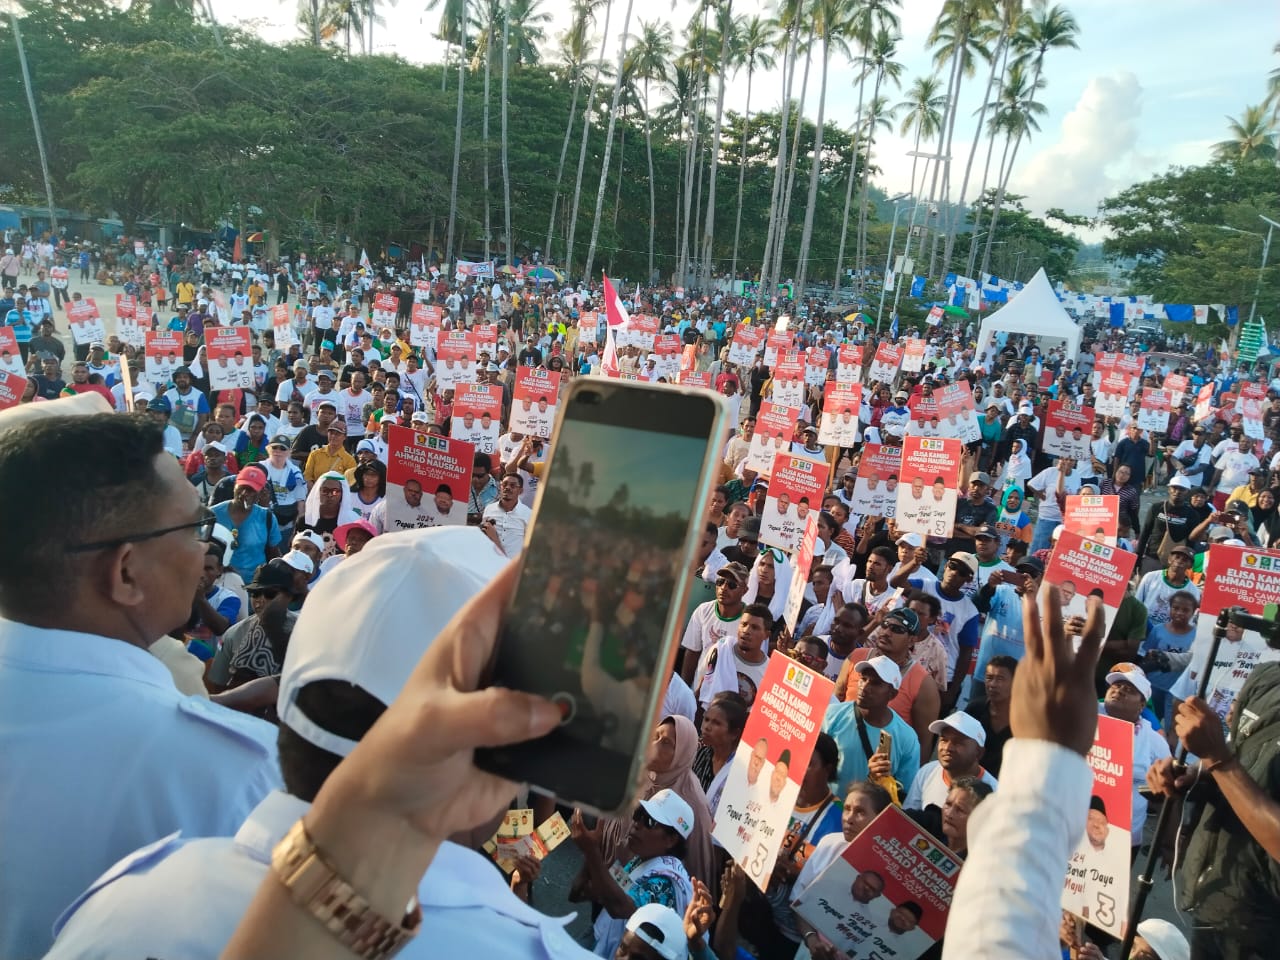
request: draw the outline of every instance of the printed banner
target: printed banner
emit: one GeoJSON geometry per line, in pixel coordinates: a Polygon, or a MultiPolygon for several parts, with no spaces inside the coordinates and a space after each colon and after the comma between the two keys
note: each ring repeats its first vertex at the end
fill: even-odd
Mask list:
{"type": "Polygon", "coordinates": [[[440,332],[437,347],[437,362],[435,374],[440,390],[451,389],[456,390],[460,383],[476,383],[477,377],[476,357],[474,335],[469,331],[458,328],[440,332]]]}
{"type": "Polygon", "coordinates": [[[145,348],[146,332],[151,328],[149,309],[141,305],[134,297],[123,294],[117,294],[115,300],[117,336],[125,343],[136,348],[145,348]]]}
{"type": "Polygon", "coordinates": [[[1092,455],[1091,445],[1094,408],[1080,406],[1070,401],[1049,401],[1046,409],[1043,448],[1045,453],[1059,457],[1067,457],[1088,464],[1092,455]]]}
{"type": "Polygon", "coordinates": [[[1213,406],[1214,384],[1210,382],[1203,385],[1199,390],[1193,412],[1196,422],[1207,420],[1213,414],[1213,406]]]}
{"type": "Polygon", "coordinates": [[[1095,403],[1095,410],[1098,415],[1121,417],[1128,406],[1130,380],[1127,374],[1116,372],[1110,372],[1103,376],[1097,388],[1095,403]]]}
{"type": "Polygon", "coordinates": [[[490,279],[494,277],[494,264],[490,262],[475,262],[459,260],[456,263],[456,274],[460,277],[486,278],[490,279]]]}
{"type": "Polygon", "coordinates": [[[451,420],[451,437],[471,443],[478,451],[490,454],[494,453],[501,430],[502,388],[500,384],[482,384],[462,383],[456,388],[451,420]]]}
{"type": "Polygon", "coordinates": [[[910,819],[898,806],[890,805],[871,822],[796,900],[793,909],[849,960],[915,960],[942,938],[962,861],[956,854],[910,819]]]}
{"type": "Polygon", "coordinates": [[[522,856],[538,861],[543,859],[570,836],[570,829],[558,811],[536,828],[532,827],[533,810],[526,808],[518,811],[510,811],[530,821],[528,829],[514,836],[501,828],[484,847],[506,874],[510,874],[516,867],[516,858],[522,856]]]}
{"type": "Polygon", "coordinates": [[[862,447],[852,500],[851,513],[860,515],[892,518],[896,515],[902,447],[895,445],[883,445],[868,443],[862,447]]]}
{"type": "Polygon", "coordinates": [[[862,377],[863,355],[863,347],[859,345],[853,345],[843,344],[838,349],[835,380],[839,383],[859,383],[862,377]]]}
{"type": "Polygon", "coordinates": [[[682,373],[680,379],[681,385],[699,387],[706,389],[713,389],[713,386],[710,372],[693,372],[691,371],[682,373]]]}
{"type": "Polygon", "coordinates": [[[438,526],[464,525],[466,520],[468,493],[474,459],[474,446],[465,441],[424,433],[393,424],[388,440],[387,501],[387,532],[438,526]]]}
{"type": "Polygon", "coordinates": [[[399,307],[398,297],[394,294],[382,292],[374,295],[371,317],[372,323],[377,326],[386,325],[394,325],[399,307]]]}
{"type": "Polygon", "coordinates": [[[1259,441],[1264,440],[1263,415],[1263,400],[1242,396],[1240,403],[1244,435],[1259,441]]]}
{"type": "Polygon", "coordinates": [[[154,384],[168,384],[172,379],[174,371],[183,365],[183,335],[178,332],[154,332],[148,331],[146,335],[144,359],[144,372],[147,380],[154,384]]]}
{"type": "Polygon", "coordinates": [[[1093,787],[1085,833],[1071,857],[1064,882],[1062,908],[1115,937],[1122,937],[1129,900],[1129,889],[1133,780],[1134,726],[1100,712],[1094,743],[1087,758],[1093,773],[1093,787]]]}
{"type": "Polygon", "coordinates": [[[834,682],[785,657],[771,657],[757,692],[717,808],[713,836],[762,891],[769,885],[774,865],[786,835],[798,793],[834,689],[834,682]]]}
{"type": "Polygon", "coordinates": [[[652,352],[656,357],[655,369],[660,377],[665,377],[668,383],[674,383],[679,375],[681,366],[681,358],[683,347],[679,337],[673,334],[662,334],[655,336],[652,352]]]}
{"type": "Polygon", "coordinates": [[[744,461],[744,468],[755,472],[760,476],[768,476],[777,455],[790,451],[796,423],[799,416],[799,408],[781,406],[770,401],[763,401],[761,406],[747,456],[744,461]]]}
{"type": "Polygon", "coordinates": [[[210,385],[215,390],[251,389],[255,386],[251,347],[251,332],[245,327],[216,327],[205,329],[207,364],[207,373],[210,385]]]}
{"type": "Polygon", "coordinates": [[[1171,405],[1175,407],[1179,405],[1186,396],[1189,385],[1189,378],[1184,375],[1170,373],[1165,377],[1163,388],[1169,393],[1171,405]]]}
{"type": "Polygon", "coordinates": [[[425,304],[430,302],[432,298],[432,287],[430,282],[420,279],[415,281],[414,286],[414,304],[425,304]]]}
{"type": "Polygon", "coordinates": [[[295,335],[291,322],[291,313],[287,304],[277,304],[272,307],[270,315],[272,331],[276,348],[283,350],[287,350],[295,345],[300,345],[295,335]]]}
{"type": "Polygon", "coordinates": [[[861,384],[833,381],[825,384],[821,418],[819,424],[819,442],[824,445],[846,448],[855,446],[859,438],[859,417],[862,389],[861,384]]]}
{"type": "Polygon", "coordinates": [[[798,351],[788,350],[779,352],[777,362],[773,369],[773,386],[772,401],[783,406],[799,407],[804,404],[806,395],[805,372],[802,356],[798,351]]]}
{"type": "Polygon", "coordinates": [[[1113,546],[1064,530],[1053,549],[1044,579],[1058,589],[1064,620],[1076,616],[1084,617],[1087,611],[1086,598],[1097,591],[1102,599],[1106,628],[1109,632],[1137,559],[1136,555],[1113,546]]]}
{"type": "Polygon", "coordinates": [[[561,373],[543,368],[521,367],[517,372],[510,419],[509,429],[514,432],[545,439],[550,438],[555,419],[561,373]]]}
{"type": "Polygon", "coordinates": [[[1063,530],[1085,538],[1115,546],[1118,532],[1119,497],[1114,495],[1068,495],[1063,513],[1063,530]]]}
{"type": "MultiPolygon", "coordinates": [[[[0,410],[19,404],[26,390],[28,382],[26,377],[6,369],[0,369],[0,410]]],[[[815,530],[816,528],[816,513],[815,515],[815,530]]]]}
{"type": "Polygon", "coordinates": [[[815,513],[820,511],[830,469],[829,464],[804,457],[785,453],[776,455],[771,471],[764,508],[761,518],[760,541],[791,553],[797,550],[811,511],[815,513]]]}
{"type": "MultiPolygon", "coordinates": [[[[1142,430],[1164,433],[1168,428],[1172,403],[1170,394],[1163,389],[1145,388],[1142,391],[1137,423],[1142,430]]],[[[1261,420],[1259,416],[1259,430],[1261,430],[1261,420]]]]}
{"type": "Polygon", "coordinates": [[[913,338],[905,340],[901,368],[903,372],[917,372],[922,371],[926,344],[922,338],[913,338]]]}
{"type": "Polygon", "coordinates": [[[651,352],[657,335],[660,329],[660,323],[657,317],[642,315],[632,317],[630,323],[625,330],[614,331],[619,346],[634,346],[645,352],[651,352]]]}
{"type": "Polygon", "coordinates": [[[886,384],[892,384],[897,375],[903,356],[903,347],[884,342],[880,344],[872,361],[868,375],[870,380],[886,384]]]}
{"type": "Polygon", "coordinates": [[[410,345],[418,347],[428,347],[433,350],[437,349],[439,332],[442,324],[442,312],[439,307],[421,303],[415,303],[411,309],[410,330],[410,345]]]}
{"type": "Polygon", "coordinates": [[[937,537],[950,536],[956,509],[963,445],[959,439],[906,436],[903,441],[900,477],[902,481],[897,488],[896,522],[900,533],[916,532],[937,537]]]}
{"type": "Polygon", "coordinates": [[[754,362],[764,339],[764,332],[758,328],[746,325],[740,325],[734,328],[730,345],[728,359],[730,363],[743,366],[751,366],[754,362]]]}
{"type": "Polygon", "coordinates": [[[578,322],[578,343],[583,344],[593,344],[597,343],[599,325],[598,314],[593,311],[584,311],[580,316],[578,322]]]}
{"type": "Polygon", "coordinates": [[[85,346],[95,342],[105,342],[106,338],[105,328],[95,301],[91,298],[85,298],[79,301],[73,301],[65,308],[73,341],[76,345],[85,346]]]}
{"type": "Polygon", "coordinates": [[[792,348],[794,336],[786,330],[785,325],[781,328],[769,331],[765,340],[763,360],[765,365],[771,368],[776,365],[780,356],[792,348]]]}
{"type": "Polygon", "coordinates": [[[805,383],[811,386],[821,386],[826,382],[829,365],[829,357],[827,351],[821,348],[810,348],[805,353],[805,383]]]}
{"type": "Polygon", "coordinates": [[[800,538],[800,544],[792,563],[792,576],[783,613],[783,619],[787,623],[789,631],[794,635],[809,579],[817,536],[818,511],[810,510],[800,538]]]}
{"type": "Polygon", "coordinates": [[[20,348],[17,343],[16,336],[12,327],[0,325],[0,370],[19,377],[25,377],[25,365],[22,360],[20,348]]]}

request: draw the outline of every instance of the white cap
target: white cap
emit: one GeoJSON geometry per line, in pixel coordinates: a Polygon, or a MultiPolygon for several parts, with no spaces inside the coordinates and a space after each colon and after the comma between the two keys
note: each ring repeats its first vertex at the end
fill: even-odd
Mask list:
{"type": "Polygon", "coordinates": [[[874,672],[880,679],[889,684],[896,690],[900,689],[902,679],[900,669],[894,661],[885,656],[877,656],[858,662],[855,666],[855,671],[860,674],[874,672]]]}
{"type": "Polygon", "coordinates": [[[411,417],[411,423],[430,423],[430,416],[424,411],[415,411],[411,417]]]}
{"type": "Polygon", "coordinates": [[[689,803],[670,789],[662,789],[646,800],[640,800],[640,806],[656,821],[675,830],[681,837],[686,839],[691,835],[695,820],[694,813],[689,803]]]}
{"type": "Polygon", "coordinates": [[[298,550],[290,550],[281,557],[283,561],[294,569],[309,575],[314,572],[314,565],[310,557],[298,550]]]}
{"type": "Polygon", "coordinates": [[[295,702],[300,690],[312,682],[338,679],[358,686],[387,705],[393,701],[430,643],[466,602],[498,574],[508,561],[480,531],[466,527],[439,527],[374,538],[355,558],[348,559],[323,578],[309,596],[293,631],[281,675],[277,710],[280,721],[315,746],[343,757],[352,752],[357,742],[333,733],[302,712],[295,702]],[[359,629],[333,630],[334,623],[359,623],[359,629]]]}
{"type": "Polygon", "coordinates": [[[1148,918],[1137,925],[1137,935],[1143,938],[1161,960],[1190,960],[1191,952],[1186,936],[1172,923],[1166,920],[1155,918],[1148,918]]]}
{"type": "Polygon", "coordinates": [[[971,576],[976,576],[980,567],[980,563],[975,555],[972,553],[962,551],[953,554],[948,558],[948,562],[953,561],[957,561],[965,566],[970,572],[971,576]]]}
{"type": "Polygon", "coordinates": [[[207,442],[204,447],[205,450],[215,450],[224,454],[224,455],[230,452],[228,447],[221,442],[216,440],[207,442]]]}
{"type": "Polygon", "coordinates": [[[918,548],[924,545],[923,537],[918,533],[912,532],[902,535],[896,542],[897,545],[906,544],[914,548],[918,548]]]}
{"type": "Polygon", "coordinates": [[[1029,402],[1023,401],[1019,406],[1017,412],[1020,415],[1034,416],[1034,410],[1032,406],[1029,402]]]}
{"type": "Polygon", "coordinates": [[[1168,486],[1186,489],[1192,489],[1192,484],[1188,478],[1182,474],[1176,474],[1169,482],[1168,486]]]}
{"type": "Polygon", "coordinates": [[[943,729],[950,728],[975,741],[981,746],[985,746],[986,733],[980,722],[969,714],[961,711],[957,711],[943,719],[933,721],[929,726],[930,733],[940,734],[943,729]]]}
{"type": "Polygon", "coordinates": [[[669,907],[659,903],[648,903],[636,909],[627,920],[625,929],[653,949],[662,960],[683,960],[688,954],[688,942],[682,917],[669,907]]]}
{"type": "Polygon", "coordinates": [[[322,553],[325,551],[326,547],[323,536],[313,531],[306,530],[297,532],[291,541],[291,545],[295,547],[301,542],[309,543],[322,553]]]}
{"type": "Polygon", "coordinates": [[[1129,683],[1147,698],[1152,696],[1152,686],[1149,679],[1140,666],[1129,662],[1122,662],[1113,665],[1112,669],[1107,674],[1105,679],[1108,685],[1121,681],[1129,683]]]}

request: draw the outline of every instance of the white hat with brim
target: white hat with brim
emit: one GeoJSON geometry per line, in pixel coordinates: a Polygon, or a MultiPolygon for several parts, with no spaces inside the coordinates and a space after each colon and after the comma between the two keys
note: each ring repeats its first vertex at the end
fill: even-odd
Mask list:
{"type": "Polygon", "coordinates": [[[682,917],[671,908],[659,903],[648,903],[635,910],[627,920],[625,929],[653,949],[661,960],[683,960],[688,954],[689,948],[682,917]]]}
{"type": "Polygon", "coordinates": [[[1126,662],[1114,664],[1105,679],[1108,685],[1119,682],[1125,682],[1135,687],[1148,700],[1152,694],[1152,685],[1145,673],[1138,665],[1126,662]]]}
{"type": "Polygon", "coordinates": [[[1191,952],[1186,936],[1172,923],[1166,920],[1155,918],[1149,918],[1139,923],[1136,931],[1138,936],[1142,937],[1155,952],[1159,960],[1190,960],[1191,952]]]}
{"type": "Polygon", "coordinates": [[[683,838],[687,839],[693,831],[695,820],[693,811],[689,803],[670,789],[662,789],[648,799],[640,801],[640,806],[657,822],[674,830],[683,838]]]}
{"type": "Polygon", "coordinates": [[[894,661],[885,656],[877,656],[857,663],[854,668],[857,673],[864,674],[871,672],[875,673],[880,679],[889,684],[896,690],[900,689],[902,678],[900,669],[894,661]]]}
{"type": "Polygon", "coordinates": [[[951,729],[975,741],[981,746],[985,746],[986,732],[979,721],[967,713],[960,711],[956,711],[947,717],[932,722],[929,726],[929,732],[940,735],[944,729],[951,729]]]}

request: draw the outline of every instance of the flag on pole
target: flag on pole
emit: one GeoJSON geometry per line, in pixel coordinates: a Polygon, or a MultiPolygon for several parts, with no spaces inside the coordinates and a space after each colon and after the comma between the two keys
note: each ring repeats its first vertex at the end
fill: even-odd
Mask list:
{"type": "Polygon", "coordinates": [[[366,270],[372,270],[372,266],[366,250],[362,248],[360,260],[360,266],[366,270]]]}
{"type": "Polygon", "coordinates": [[[895,312],[892,316],[889,332],[892,339],[896,339],[898,335],[899,325],[897,312],[895,312]]]}
{"type": "Polygon", "coordinates": [[[616,346],[615,333],[628,327],[630,322],[630,317],[618,294],[608,277],[604,275],[603,280],[606,315],[606,341],[602,356],[601,369],[604,375],[610,377],[619,377],[621,373],[616,346]]]}

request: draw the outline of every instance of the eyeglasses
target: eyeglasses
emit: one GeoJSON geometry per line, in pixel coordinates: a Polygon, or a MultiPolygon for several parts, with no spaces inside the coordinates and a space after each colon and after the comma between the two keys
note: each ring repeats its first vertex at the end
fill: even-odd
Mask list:
{"type": "Polygon", "coordinates": [[[197,520],[153,531],[114,539],[83,544],[74,544],[66,547],[67,552],[79,553],[107,549],[112,549],[126,544],[143,542],[183,530],[193,530],[196,541],[207,543],[211,540],[217,517],[207,509],[202,509],[201,517],[197,520]]]}
{"type": "Polygon", "coordinates": [[[638,808],[635,812],[633,819],[637,824],[647,829],[652,829],[661,825],[646,811],[642,808],[638,808]]]}

